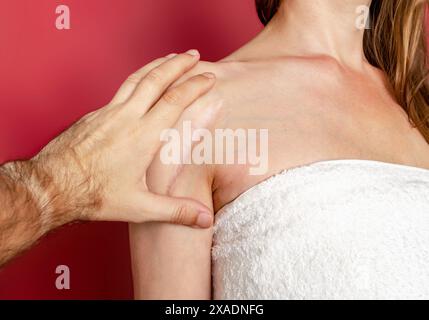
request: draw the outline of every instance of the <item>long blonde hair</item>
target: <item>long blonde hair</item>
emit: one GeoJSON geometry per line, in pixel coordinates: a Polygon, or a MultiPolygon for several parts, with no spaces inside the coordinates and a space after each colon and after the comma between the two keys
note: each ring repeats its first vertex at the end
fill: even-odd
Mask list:
{"type": "MultiPolygon", "coordinates": [[[[429,144],[429,70],[427,46],[428,39],[425,26],[426,16],[429,0],[372,0],[370,11],[371,28],[365,31],[364,40],[364,49],[367,60],[373,65],[386,73],[393,89],[397,101],[407,113],[411,123],[419,130],[429,144]]],[[[265,25],[273,18],[283,0],[255,0],[260,21],[265,25]]]]}

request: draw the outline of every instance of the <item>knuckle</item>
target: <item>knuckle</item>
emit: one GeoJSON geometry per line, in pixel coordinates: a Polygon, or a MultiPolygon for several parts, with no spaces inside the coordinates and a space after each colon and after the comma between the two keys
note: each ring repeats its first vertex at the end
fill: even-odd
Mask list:
{"type": "Polygon", "coordinates": [[[180,104],[182,100],[182,94],[176,89],[170,89],[164,94],[163,99],[167,104],[174,105],[180,105],[180,104]]]}
{"type": "Polygon", "coordinates": [[[179,224],[183,224],[186,222],[187,216],[189,211],[187,206],[186,205],[183,205],[179,206],[174,210],[172,218],[172,222],[179,224]]]}
{"type": "Polygon", "coordinates": [[[158,84],[162,82],[164,78],[163,74],[160,70],[156,70],[156,69],[151,71],[147,74],[146,79],[150,82],[154,82],[152,83],[158,84]]]}
{"type": "Polygon", "coordinates": [[[137,84],[141,81],[141,77],[138,74],[134,73],[127,77],[126,82],[133,84],[137,84]]]}

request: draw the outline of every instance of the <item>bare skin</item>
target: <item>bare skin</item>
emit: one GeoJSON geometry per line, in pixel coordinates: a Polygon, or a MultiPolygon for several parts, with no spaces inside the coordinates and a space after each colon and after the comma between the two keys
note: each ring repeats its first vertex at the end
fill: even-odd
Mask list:
{"type": "Polygon", "coordinates": [[[193,68],[199,60],[199,54],[195,50],[184,54],[172,55],[156,60],[129,77],[113,99],[107,106],[87,115],[50,143],[32,160],[10,162],[0,167],[0,266],[4,264],[30,246],[49,231],[75,220],[96,220],[133,222],[162,221],[206,228],[212,224],[212,211],[201,203],[189,198],[174,198],[152,193],[147,184],[146,172],[161,144],[160,137],[162,130],[174,126],[184,109],[211,89],[215,82],[214,74],[197,74],[179,85],[171,87],[183,74],[193,68]]]}
{"type": "MultiPolygon", "coordinates": [[[[186,166],[179,177],[174,176],[175,170],[157,162],[153,163],[149,172],[149,184],[158,192],[178,196],[193,196],[216,211],[248,189],[282,170],[320,161],[340,159],[359,159],[379,161],[429,169],[429,146],[420,133],[409,122],[406,114],[394,100],[384,74],[367,63],[362,46],[363,32],[354,28],[356,6],[370,3],[357,0],[289,0],[284,2],[274,20],[253,40],[227,58],[217,63],[200,62],[196,70],[211,71],[217,75],[218,81],[213,91],[201,100],[201,104],[208,104],[221,97],[223,104],[214,128],[242,128],[269,129],[269,170],[264,176],[250,176],[245,165],[186,166]]],[[[146,225],[132,225],[130,230],[135,293],[137,299],[211,299],[211,254],[212,230],[188,230],[182,227],[153,223],[146,225]]],[[[199,108],[192,106],[183,114],[183,119],[192,119],[198,116],[199,108]]]]}

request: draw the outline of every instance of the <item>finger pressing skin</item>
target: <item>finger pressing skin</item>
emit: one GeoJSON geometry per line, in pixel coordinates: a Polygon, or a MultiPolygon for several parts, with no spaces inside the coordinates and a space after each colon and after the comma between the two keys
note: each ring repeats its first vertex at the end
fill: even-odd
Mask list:
{"type": "Polygon", "coordinates": [[[141,81],[147,74],[149,72],[177,54],[173,53],[165,57],[159,58],[149,63],[128,77],[126,81],[123,83],[111,102],[113,104],[118,104],[123,103],[130,98],[137,86],[141,81]]]}
{"type": "Polygon", "coordinates": [[[214,85],[216,81],[215,75],[212,73],[204,73],[191,78],[176,87],[170,89],[165,93],[154,107],[145,115],[143,117],[144,127],[151,127],[151,135],[153,135],[159,139],[161,132],[165,129],[174,127],[184,110],[199,98],[208,92],[214,85]]]}
{"type": "Polygon", "coordinates": [[[166,61],[146,74],[146,75],[137,86],[129,101],[130,103],[129,108],[133,108],[141,115],[145,114],[158,100],[168,88],[184,74],[196,65],[200,57],[199,52],[195,50],[191,50],[186,53],[178,55],[166,61]]]}

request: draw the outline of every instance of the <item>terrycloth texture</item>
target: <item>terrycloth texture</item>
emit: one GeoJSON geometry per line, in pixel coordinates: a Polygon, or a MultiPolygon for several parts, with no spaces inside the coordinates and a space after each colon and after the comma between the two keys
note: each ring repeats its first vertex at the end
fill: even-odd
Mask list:
{"type": "Polygon", "coordinates": [[[321,162],[285,171],[252,188],[219,211],[216,219],[214,242],[212,252],[214,291],[214,299],[423,299],[429,299],[429,170],[380,162],[357,160],[338,160],[321,162]]]}

